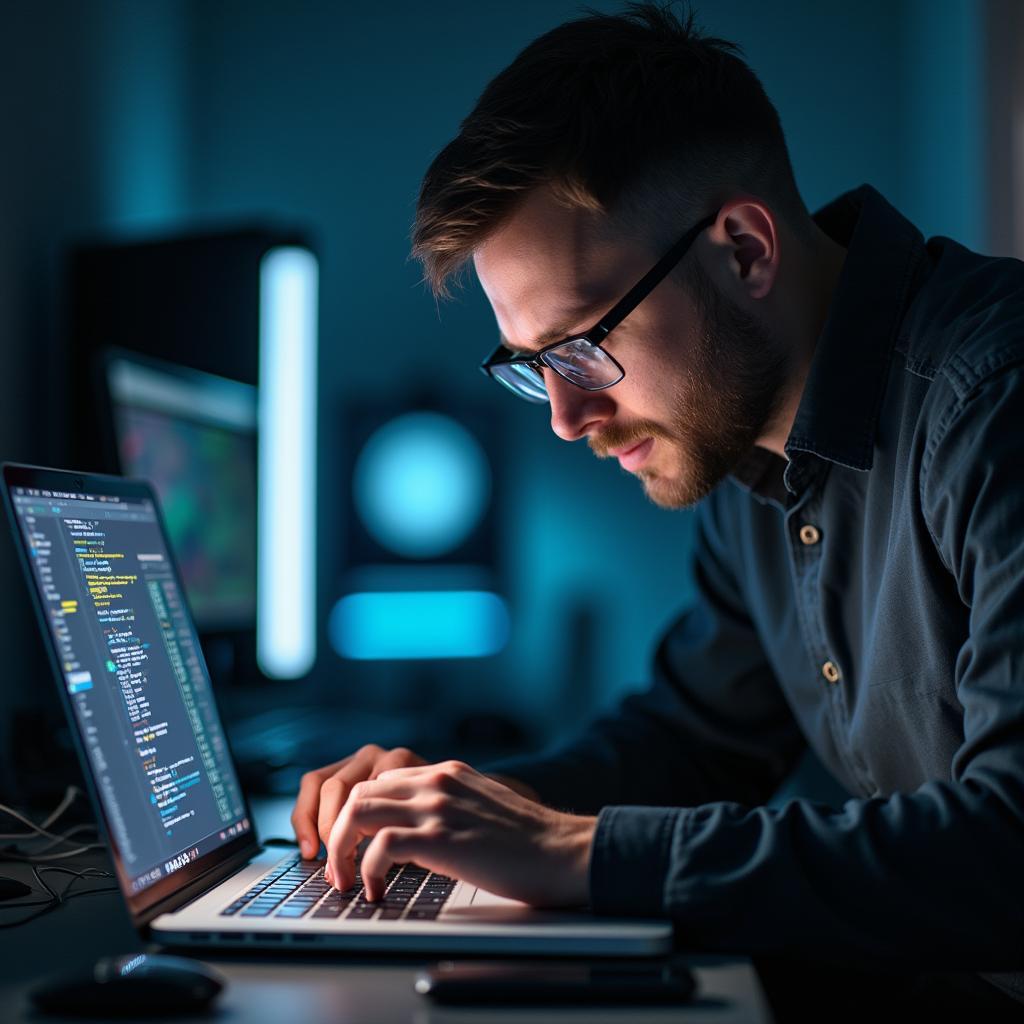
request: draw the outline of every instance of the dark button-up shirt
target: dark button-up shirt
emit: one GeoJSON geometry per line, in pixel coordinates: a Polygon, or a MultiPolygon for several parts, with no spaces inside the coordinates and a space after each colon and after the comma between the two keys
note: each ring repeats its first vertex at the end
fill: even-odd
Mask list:
{"type": "Polygon", "coordinates": [[[653,685],[552,757],[515,766],[514,772],[554,805],[600,814],[592,851],[590,894],[598,912],[671,915],[688,944],[706,949],[808,953],[990,971],[1024,970],[1024,263],[980,256],[945,238],[927,240],[870,186],[842,196],[815,216],[820,227],[848,251],[783,459],[759,449],[697,508],[694,568],[699,599],[666,634],[657,652],[653,685]],[[807,743],[853,797],[838,810],[797,799],[774,808],[763,804],[807,743]]]}

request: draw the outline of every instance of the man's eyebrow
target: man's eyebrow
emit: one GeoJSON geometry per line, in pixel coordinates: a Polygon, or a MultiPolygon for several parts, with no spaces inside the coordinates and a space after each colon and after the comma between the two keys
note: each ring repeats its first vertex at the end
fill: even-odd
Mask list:
{"type": "Polygon", "coordinates": [[[523,348],[510,344],[503,334],[499,331],[500,344],[517,355],[529,356],[548,345],[573,336],[573,327],[580,322],[584,313],[591,312],[593,307],[583,307],[574,315],[565,318],[555,327],[550,329],[534,339],[533,348],[523,348]]]}
{"type": "Polygon", "coordinates": [[[517,356],[530,357],[548,344],[559,341],[567,336],[566,332],[552,330],[540,336],[535,343],[535,347],[528,348],[512,345],[499,330],[499,339],[502,346],[517,356]]]}
{"type": "Polygon", "coordinates": [[[511,345],[503,334],[499,329],[499,342],[501,346],[517,356],[528,356],[533,353],[529,350],[524,349],[511,345]]]}

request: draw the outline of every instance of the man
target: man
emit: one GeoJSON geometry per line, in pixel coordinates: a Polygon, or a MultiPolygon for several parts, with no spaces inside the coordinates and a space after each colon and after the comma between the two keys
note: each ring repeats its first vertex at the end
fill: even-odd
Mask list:
{"type": "MultiPolygon", "coordinates": [[[[620,16],[593,16],[559,27],[534,43],[497,77],[425,176],[413,244],[437,293],[471,260],[502,335],[484,370],[522,398],[550,404],[552,430],[635,473],[651,500],[670,509],[698,503],[694,569],[699,598],[661,642],[652,686],[562,750],[488,777],[463,764],[426,765],[413,752],[370,747],[305,777],[292,820],[304,854],[326,843],[333,884],[351,885],[355,844],[371,836],[361,869],[372,900],[392,862],[413,861],[535,905],[592,905],[598,912],[671,916],[691,946],[991,972],[1024,968],[1024,484],[1020,475],[1024,413],[1024,269],[1016,261],[981,258],[947,239],[925,240],[881,195],[865,185],[810,217],[796,189],[777,113],[734,48],[660,8],[636,5],[620,16]],[[838,811],[797,799],[773,810],[763,805],[808,744],[854,797],[838,811]]],[[[993,980],[1008,992],[1020,983],[1005,973],[993,980]]]]}

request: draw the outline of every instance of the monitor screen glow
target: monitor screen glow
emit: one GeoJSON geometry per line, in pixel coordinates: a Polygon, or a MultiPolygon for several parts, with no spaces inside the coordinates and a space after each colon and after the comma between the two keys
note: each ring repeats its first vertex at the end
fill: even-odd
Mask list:
{"type": "Polygon", "coordinates": [[[196,623],[205,631],[253,628],[256,615],[257,425],[257,388],[237,381],[168,364],[117,355],[108,360],[107,373],[120,466],[125,475],[149,480],[157,492],[196,623]]]}

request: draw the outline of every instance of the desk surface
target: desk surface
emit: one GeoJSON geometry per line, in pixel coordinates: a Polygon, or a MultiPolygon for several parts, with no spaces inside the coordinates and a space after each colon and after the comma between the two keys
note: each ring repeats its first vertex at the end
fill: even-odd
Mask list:
{"type": "MultiPolygon", "coordinates": [[[[754,969],[748,963],[717,958],[691,958],[698,983],[699,999],[686,1007],[659,1008],[524,1010],[444,1009],[415,994],[413,979],[430,958],[356,957],[333,953],[315,957],[213,956],[203,959],[228,978],[228,987],[217,1002],[217,1022],[328,1024],[410,1022],[414,1024],[470,1024],[488,1022],[544,1024],[548,1021],[626,1022],[711,1021],[731,1024],[772,1020],[754,969]]],[[[129,921],[118,894],[81,897],[25,926],[0,932],[0,1021],[58,1019],[33,1017],[28,1009],[27,992],[47,974],[89,966],[97,957],[141,950],[142,946],[129,921]]],[[[288,836],[289,801],[254,802],[261,836],[288,836]]],[[[0,873],[21,877],[25,874],[9,864],[0,867],[0,873]]],[[[0,911],[0,922],[15,916],[13,910],[0,911]]]]}

